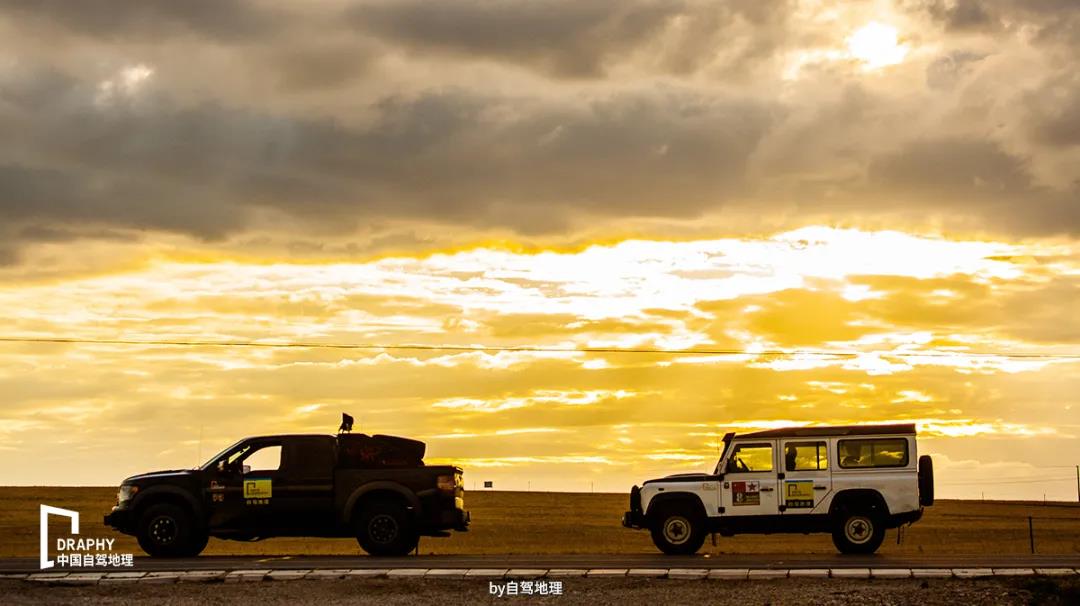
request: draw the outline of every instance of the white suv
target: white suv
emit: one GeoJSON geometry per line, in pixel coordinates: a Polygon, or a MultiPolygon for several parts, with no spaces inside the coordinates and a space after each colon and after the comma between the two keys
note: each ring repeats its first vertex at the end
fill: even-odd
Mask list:
{"type": "Polygon", "coordinates": [[[647,481],[631,490],[629,511],[624,514],[623,526],[650,530],[655,545],[666,554],[694,554],[701,546],[707,534],[716,532],[724,536],[746,533],[831,533],[837,549],[844,553],[873,553],[882,543],[886,530],[919,521],[924,507],[934,504],[932,459],[928,456],[918,457],[915,424],[784,428],[739,435],[729,433],[723,437],[724,450],[712,474],[681,474],[647,481]]]}

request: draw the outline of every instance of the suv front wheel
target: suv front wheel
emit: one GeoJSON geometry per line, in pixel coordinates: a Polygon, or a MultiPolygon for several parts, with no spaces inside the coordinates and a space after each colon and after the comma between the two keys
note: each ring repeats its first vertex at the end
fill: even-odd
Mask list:
{"type": "Polygon", "coordinates": [[[855,510],[851,511],[841,511],[836,518],[832,536],[834,544],[841,553],[848,554],[872,554],[877,550],[883,541],[885,533],[884,525],[878,517],[869,511],[855,510]]]}
{"type": "Polygon", "coordinates": [[[653,518],[650,528],[651,536],[654,543],[663,553],[670,555],[690,555],[696,553],[702,545],[706,535],[705,520],[697,509],[686,504],[673,504],[663,506],[653,518]]]}

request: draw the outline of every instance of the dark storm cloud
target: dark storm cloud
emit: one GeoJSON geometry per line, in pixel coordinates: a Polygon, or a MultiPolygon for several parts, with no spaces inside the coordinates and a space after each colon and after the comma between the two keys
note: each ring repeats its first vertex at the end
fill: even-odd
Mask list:
{"type": "Polygon", "coordinates": [[[608,57],[624,53],[661,31],[668,21],[686,8],[686,2],[665,0],[635,0],[613,4],[604,0],[546,0],[535,2],[503,2],[495,0],[450,0],[434,3],[418,0],[397,0],[386,2],[360,3],[350,13],[351,21],[361,30],[405,45],[413,49],[431,52],[452,52],[481,57],[531,64],[547,71],[569,76],[589,76],[599,73],[608,57]]]}
{"type": "Polygon", "coordinates": [[[455,90],[383,98],[370,108],[375,117],[368,126],[346,126],[334,120],[284,117],[207,102],[185,107],[150,89],[144,98],[100,101],[90,85],[51,73],[32,74],[4,89],[0,98],[16,114],[7,120],[7,160],[0,175],[0,213],[13,224],[38,220],[77,221],[174,230],[212,239],[239,227],[250,210],[269,206],[297,216],[315,215],[349,229],[368,216],[414,216],[478,225],[506,225],[524,232],[542,232],[563,227],[563,214],[531,211],[560,205],[599,214],[692,215],[741,191],[743,164],[770,122],[765,109],[751,102],[702,95],[680,88],[626,91],[576,103],[531,103],[455,90]]]}
{"type": "Polygon", "coordinates": [[[925,12],[948,29],[955,31],[993,31],[1005,28],[1015,29],[1024,26],[1035,26],[1041,38],[1056,38],[1069,31],[1076,32],[1077,21],[1080,17],[1080,4],[1072,0],[908,0],[905,4],[925,12]]]}
{"type": "Polygon", "coordinates": [[[714,60],[719,50],[741,47],[730,60],[748,64],[763,58],[784,44],[782,33],[790,0],[733,0],[725,2],[704,2],[692,0],[544,0],[521,2],[504,2],[496,0],[447,0],[435,3],[419,0],[380,0],[357,3],[347,14],[357,30],[428,56],[445,54],[524,65],[552,75],[567,77],[596,77],[604,74],[609,64],[626,61],[633,52],[650,49],[659,55],[653,58],[663,71],[686,73],[714,60]],[[748,24],[750,31],[733,31],[733,25],[748,24]]]}
{"type": "Polygon", "coordinates": [[[57,27],[79,34],[105,39],[129,38],[148,39],[181,34],[223,40],[234,40],[264,35],[284,24],[284,15],[257,3],[244,0],[133,0],[128,1],[104,0],[0,0],[0,12],[20,21],[31,21],[36,24],[57,27]]]}
{"type": "Polygon", "coordinates": [[[1048,79],[1043,86],[1028,93],[1025,97],[1025,106],[1033,138],[1042,143],[1057,147],[1080,146],[1080,74],[1072,71],[1048,79]]]}
{"type": "Polygon", "coordinates": [[[1040,186],[1034,182],[1030,173],[1028,159],[1005,151],[997,143],[980,139],[940,138],[913,141],[892,153],[884,154],[872,160],[869,167],[868,184],[870,191],[888,192],[887,197],[900,204],[938,208],[947,207],[956,212],[1009,224],[1021,231],[1039,233],[1076,233],[1080,226],[1080,184],[1075,183],[1067,190],[1056,190],[1040,186]]]}
{"type": "Polygon", "coordinates": [[[929,14],[946,25],[950,30],[963,30],[990,27],[997,24],[996,20],[983,4],[982,0],[954,0],[950,2],[943,0],[928,0],[923,3],[929,14]]]}
{"type": "Polygon", "coordinates": [[[123,230],[163,230],[211,240],[263,228],[266,217],[341,237],[392,219],[544,235],[637,218],[693,218],[731,205],[767,218],[798,208],[791,222],[819,219],[818,210],[859,218],[885,212],[921,218],[932,212],[1006,232],[1077,233],[1077,191],[1062,170],[1080,140],[1075,52],[1076,2],[1062,0],[904,3],[918,19],[947,23],[938,58],[912,53],[910,61],[870,74],[851,59],[813,59],[822,48],[843,54],[843,40],[858,23],[801,21],[788,0],[711,2],[680,0],[494,2],[486,0],[330,2],[282,8],[270,3],[223,1],[73,2],[0,0],[0,220],[0,261],[12,259],[20,244],[88,234],[118,238],[123,230]],[[1038,50],[1019,87],[1009,49],[1029,47],[1017,24],[1031,24],[1038,50]],[[792,81],[783,76],[803,50],[809,62],[792,81]],[[929,107],[946,109],[938,123],[916,119],[929,107]],[[996,46],[964,45],[981,35],[996,46]],[[997,115],[985,107],[992,101],[1009,108],[997,115]]]}

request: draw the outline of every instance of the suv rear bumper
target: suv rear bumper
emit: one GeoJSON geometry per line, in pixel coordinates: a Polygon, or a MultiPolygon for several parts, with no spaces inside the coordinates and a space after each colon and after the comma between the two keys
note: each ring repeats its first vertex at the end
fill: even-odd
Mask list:
{"type": "Polygon", "coordinates": [[[890,515],[892,527],[898,527],[905,524],[910,524],[920,520],[923,514],[923,508],[920,507],[919,509],[911,511],[890,515]]]}

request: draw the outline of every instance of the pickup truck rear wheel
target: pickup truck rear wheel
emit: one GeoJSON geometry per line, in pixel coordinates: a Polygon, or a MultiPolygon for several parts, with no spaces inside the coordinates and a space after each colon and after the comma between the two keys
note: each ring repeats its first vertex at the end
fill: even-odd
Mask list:
{"type": "Polygon", "coordinates": [[[841,553],[848,554],[872,554],[877,550],[883,541],[885,533],[885,528],[880,518],[870,511],[858,510],[845,510],[839,512],[835,519],[832,536],[834,544],[841,553]]]}
{"type": "Polygon", "coordinates": [[[419,539],[409,511],[403,506],[397,503],[377,502],[367,506],[358,513],[356,530],[358,543],[369,554],[375,556],[404,556],[416,549],[419,539]]]}
{"type": "Polygon", "coordinates": [[[652,539],[657,548],[669,555],[690,555],[696,553],[703,544],[706,534],[705,521],[697,508],[681,504],[663,505],[652,519],[650,529],[652,539]]]}
{"type": "Polygon", "coordinates": [[[151,557],[193,557],[199,554],[206,545],[208,538],[205,532],[197,528],[191,516],[185,509],[170,503],[160,503],[149,507],[140,515],[137,530],[137,539],[140,546],[151,557]]]}

